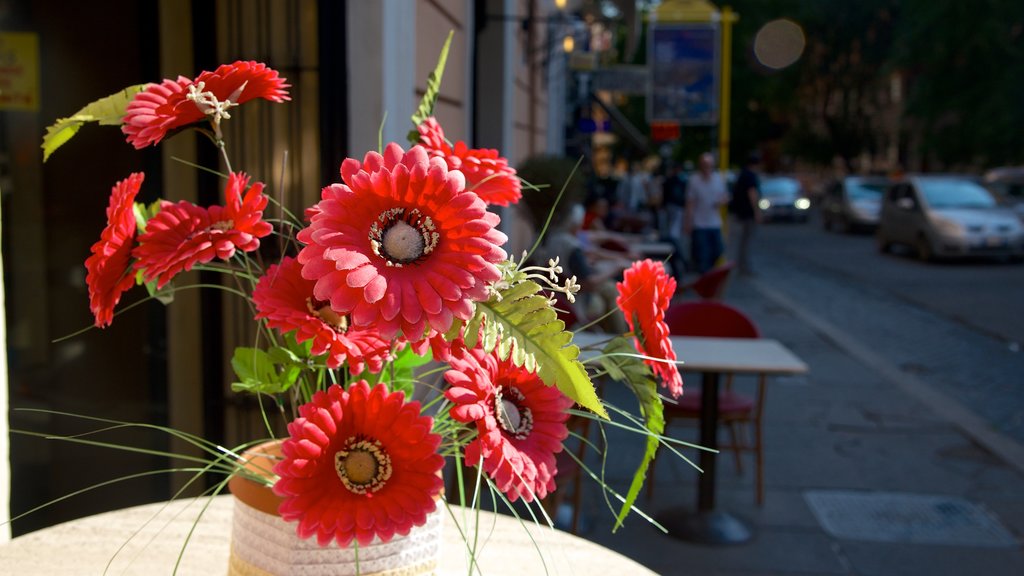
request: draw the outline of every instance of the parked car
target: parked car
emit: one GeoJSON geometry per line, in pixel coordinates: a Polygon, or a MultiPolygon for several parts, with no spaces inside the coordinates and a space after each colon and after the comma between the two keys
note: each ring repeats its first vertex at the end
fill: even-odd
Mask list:
{"type": "Polygon", "coordinates": [[[874,230],[878,224],[883,194],[892,183],[890,179],[883,177],[869,177],[849,176],[835,182],[828,187],[822,199],[820,208],[823,224],[826,230],[835,230],[846,233],[856,230],[874,230]]]}
{"type": "Polygon", "coordinates": [[[982,179],[982,183],[994,194],[998,203],[1013,210],[1022,221],[1024,221],[1024,167],[997,168],[986,172],[982,179]]]}
{"type": "Polygon", "coordinates": [[[761,196],[759,203],[764,221],[789,220],[801,222],[806,222],[808,218],[808,213],[811,203],[804,193],[801,183],[796,178],[781,176],[763,176],[760,182],[760,190],[761,196]]]}
{"type": "Polygon", "coordinates": [[[943,256],[987,255],[1021,257],[1024,253],[1024,226],[1011,210],[998,206],[992,195],[972,178],[964,176],[914,176],[893,184],[884,194],[877,233],[878,248],[885,253],[895,243],[912,246],[922,260],[927,261],[943,256]]]}

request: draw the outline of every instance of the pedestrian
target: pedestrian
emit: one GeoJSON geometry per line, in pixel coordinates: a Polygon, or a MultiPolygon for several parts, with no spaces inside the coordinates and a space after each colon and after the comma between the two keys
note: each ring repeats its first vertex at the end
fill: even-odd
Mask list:
{"type": "Polygon", "coordinates": [[[722,225],[720,210],[730,199],[724,180],[720,174],[714,171],[714,157],[709,153],[703,153],[699,160],[699,171],[688,178],[686,190],[685,231],[690,237],[693,261],[699,274],[703,274],[712,268],[723,252],[722,225]]]}
{"type": "Polygon", "coordinates": [[[729,210],[733,216],[734,226],[733,226],[736,250],[735,257],[740,275],[753,275],[754,272],[750,260],[750,244],[756,228],[762,222],[762,213],[759,205],[760,195],[760,183],[756,171],[760,163],[760,157],[755,153],[750,153],[732,189],[729,210]]]}
{"type": "Polygon", "coordinates": [[[676,240],[682,240],[685,207],[686,205],[686,183],[681,174],[679,165],[673,162],[669,166],[666,176],[662,184],[662,203],[666,216],[666,229],[662,232],[667,236],[676,240]]]}

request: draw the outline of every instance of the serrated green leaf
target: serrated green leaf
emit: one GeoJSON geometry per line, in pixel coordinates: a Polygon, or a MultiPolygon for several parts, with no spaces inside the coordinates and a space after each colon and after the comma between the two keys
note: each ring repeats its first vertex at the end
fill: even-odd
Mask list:
{"type": "Polygon", "coordinates": [[[53,152],[73,137],[86,122],[96,122],[102,125],[120,125],[127,106],[137,93],[146,88],[147,84],[142,84],[128,87],[116,93],[93,102],[87,105],[70,117],[59,119],[47,129],[41,146],[45,162],[53,152]]]}
{"type": "MultiPolygon", "coordinates": [[[[571,343],[572,335],[564,330],[564,325],[547,299],[540,294],[542,288],[534,281],[525,281],[503,291],[486,302],[477,302],[477,313],[468,325],[479,324],[478,317],[483,319],[483,341],[487,352],[492,351],[498,342],[513,341],[506,350],[504,344],[498,353],[506,357],[511,356],[513,363],[536,373],[546,384],[557,386],[562,392],[582,406],[608,420],[607,414],[584,367],[578,360],[579,348],[571,343]]],[[[467,328],[467,347],[470,334],[467,328]]]]}
{"type": "Polygon", "coordinates": [[[614,339],[606,345],[599,359],[602,366],[613,379],[626,383],[637,398],[646,428],[650,433],[647,437],[643,457],[633,477],[628,491],[613,528],[613,533],[621,526],[642,488],[650,462],[655,458],[659,442],[658,438],[664,431],[665,423],[662,403],[657,391],[658,385],[649,367],[636,354],[636,350],[631,340],[621,336],[614,339]]]}
{"type": "Polygon", "coordinates": [[[439,55],[437,64],[428,77],[425,92],[417,109],[411,117],[414,129],[409,132],[408,137],[411,144],[419,143],[419,133],[416,128],[425,120],[433,115],[436,102],[438,96],[450,46],[454,35],[454,31],[450,31],[439,55]]]}

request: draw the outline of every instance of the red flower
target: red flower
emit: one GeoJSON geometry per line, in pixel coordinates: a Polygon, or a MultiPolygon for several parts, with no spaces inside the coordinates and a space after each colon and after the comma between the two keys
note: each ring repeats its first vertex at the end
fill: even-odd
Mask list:
{"type": "Polygon", "coordinates": [[[176,204],[164,202],[159,213],[148,221],[145,233],[139,237],[139,245],[131,254],[137,258],[135,269],[141,269],[146,283],[157,279],[159,289],[181,271],[191,270],[196,263],[208,263],[216,257],[226,260],[231,258],[237,249],[246,252],[256,250],[260,244],[258,239],[270,234],[273,226],[262,220],[262,212],[269,200],[262,194],[263,183],[256,183],[242,196],[250,178],[242,173],[231,173],[225,193],[226,206],[211,206],[208,210],[183,201],[176,204]]]}
{"type": "Polygon", "coordinates": [[[436,453],[442,437],[431,432],[432,418],[420,415],[419,402],[406,403],[401,392],[389,393],[384,383],[371,389],[365,381],[358,381],[345,392],[338,384],[315,394],[310,402],[299,407],[300,417],[287,425],[290,436],[282,445],[283,460],[273,468],[280,478],[274,486],[274,492],[285,498],[278,511],[285,520],[298,521],[297,532],[302,539],[315,536],[322,547],[334,539],[343,548],[354,539],[366,546],[376,537],[387,543],[395,534],[407,535],[412,527],[424,525],[428,513],[434,511],[443,483],[438,473],[445,463],[443,457],[436,453]]]}
{"type": "Polygon", "coordinates": [[[312,223],[297,235],[305,245],[298,257],[303,266],[303,277],[315,281],[314,296],[339,313],[349,314],[355,326],[375,325],[386,339],[400,332],[411,341],[420,340],[429,328],[442,332],[449,330],[454,318],[468,320],[472,313],[472,302],[487,299],[487,286],[501,277],[496,264],[506,258],[501,246],[507,237],[495,228],[499,221],[476,195],[465,193],[462,173],[448,170],[441,159],[429,159],[424,148],[417,146],[406,152],[394,142],[387,147],[383,156],[374,152],[367,153],[363,162],[347,158],[340,169],[345,183],[326,187],[315,210],[307,211],[312,223]]]}
{"type": "Polygon", "coordinates": [[[663,264],[647,259],[635,262],[623,275],[623,281],[616,284],[619,296],[616,301],[636,339],[635,343],[640,353],[664,361],[644,360],[661,379],[663,386],[667,387],[673,397],[679,397],[682,393],[683,382],[675,363],[676,356],[671,344],[669,329],[663,318],[676,288],[676,281],[667,274],[663,264]]]}
{"type": "Polygon", "coordinates": [[[507,206],[518,202],[521,197],[521,184],[514,168],[510,167],[507,160],[494,149],[471,149],[462,141],[456,142],[453,150],[445,138],[443,130],[435,118],[431,117],[419,125],[420,143],[434,156],[444,158],[450,170],[460,170],[466,175],[467,189],[475,193],[488,204],[507,206]]]}
{"type": "Polygon", "coordinates": [[[86,282],[88,286],[90,301],[90,308],[95,317],[95,325],[100,328],[111,325],[113,314],[113,309],[118,303],[123,292],[131,288],[135,280],[130,268],[130,261],[136,229],[136,222],[133,209],[134,201],[144,179],[144,173],[133,173],[127,178],[119,182],[113,187],[107,211],[107,225],[101,233],[101,239],[91,247],[92,255],[84,262],[87,269],[86,282]]]}
{"type": "Polygon", "coordinates": [[[190,85],[203,92],[211,94],[220,102],[230,101],[234,104],[241,104],[256,97],[276,102],[290,100],[286,90],[289,85],[273,70],[261,63],[249,61],[239,61],[229,65],[222,65],[213,72],[204,71],[194,81],[180,76],[176,81],[166,80],[159,84],[152,84],[134,97],[127,107],[121,131],[127,135],[127,141],[137,149],[157,144],[172,130],[202,121],[207,116],[196,102],[188,98],[190,85]]]}
{"type": "Polygon", "coordinates": [[[450,411],[451,416],[460,422],[477,424],[478,436],[465,447],[466,462],[472,465],[482,464],[484,470],[495,482],[498,488],[513,501],[520,497],[526,502],[543,498],[555,488],[556,464],[555,454],[562,450],[562,441],[568,436],[567,411],[574,403],[556,388],[545,385],[537,375],[515,365],[509,360],[502,361],[494,354],[485,354],[479,348],[454,354],[449,362],[452,368],[444,376],[451,386],[444,394],[454,405],[450,411]]]}
{"type": "Polygon", "coordinates": [[[312,340],[312,353],[316,355],[327,354],[326,364],[330,368],[337,368],[347,360],[350,372],[354,375],[360,374],[367,366],[372,373],[379,373],[390,353],[391,347],[373,328],[362,329],[350,327],[346,317],[333,311],[325,303],[317,301],[313,296],[313,282],[301,277],[301,265],[293,258],[285,257],[279,265],[270,266],[253,291],[253,299],[258,312],[256,319],[267,319],[270,327],[285,332],[294,331],[297,343],[312,340]]]}

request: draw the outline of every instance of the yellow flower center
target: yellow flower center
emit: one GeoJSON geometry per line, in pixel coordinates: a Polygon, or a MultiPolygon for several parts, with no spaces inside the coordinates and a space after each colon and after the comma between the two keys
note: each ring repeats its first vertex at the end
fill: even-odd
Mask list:
{"type": "Polygon", "coordinates": [[[310,297],[306,300],[308,312],[322,321],[338,333],[343,334],[347,331],[348,325],[348,320],[346,315],[337,312],[330,308],[329,303],[310,297]]]}
{"type": "Polygon", "coordinates": [[[379,490],[386,484],[393,472],[391,459],[379,441],[352,437],[346,443],[346,448],[335,453],[334,458],[336,472],[343,485],[351,492],[362,495],[370,494],[379,490]]]}

